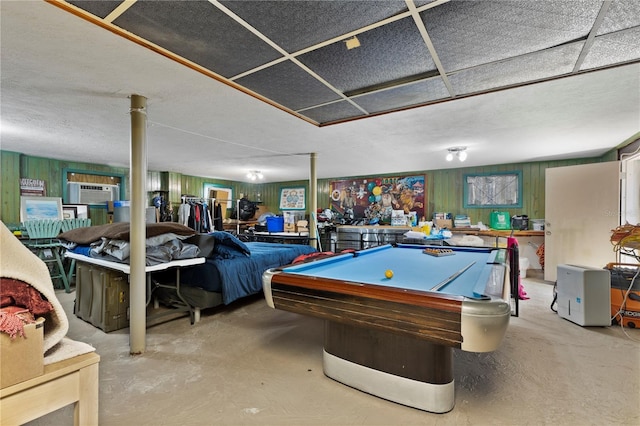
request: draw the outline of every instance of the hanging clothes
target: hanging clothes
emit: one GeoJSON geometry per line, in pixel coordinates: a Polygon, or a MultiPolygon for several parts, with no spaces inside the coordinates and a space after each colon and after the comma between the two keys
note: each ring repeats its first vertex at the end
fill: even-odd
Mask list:
{"type": "Polygon", "coordinates": [[[178,222],[183,225],[188,226],[189,219],[190,215],[191,207],[190,205],[186,203],[181,203],[178,212],[178,222]]]}
{"type": "Polygon", "coordinates": [[[217,202],[214,206],[214,210],[213,217],[214,215],[213,223],[214,229],[217,231],[222,231],[224,230],[223,226],[222,209],[221,203],[217,202]]]}
{"type": "Polygon", "coordinates": [[[183,196],[183,204],[181,204],[179,211],[179,222],[193,229],[199,233],[207,233],[211,231],[211,221],[210,216],[206,202],[199,198],[183,196]]]}

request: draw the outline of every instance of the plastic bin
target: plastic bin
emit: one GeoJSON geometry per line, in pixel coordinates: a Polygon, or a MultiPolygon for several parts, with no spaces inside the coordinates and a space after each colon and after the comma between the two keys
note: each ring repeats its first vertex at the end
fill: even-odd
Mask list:
{"type": "Polygon", "coordinates": [[[545,219],[532,219],[532,229],[537,231],[541,231],[544,230],[545,219]]]}
{"type": "Polygon", "coordinates": [[[267,231],[270,232],[283,232],[284,230],[284,218],[279,216],[273,216],[271,217],[267,217],[266,221],[267,231]]]}

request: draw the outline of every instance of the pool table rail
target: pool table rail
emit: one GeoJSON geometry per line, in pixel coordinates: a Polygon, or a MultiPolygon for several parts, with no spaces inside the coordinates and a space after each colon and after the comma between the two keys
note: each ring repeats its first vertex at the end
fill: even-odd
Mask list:
{"type": "Polygon", "coordinates": [[[504,281],[502,298],[491,296],[489,300],[475,300],[455,295],[346,281],[320,277],[307,276],[303,279],[297,274],[291,274],[281,269],[270,269],[263,274],[263,286],[266,301],[270,307],[320,318],[330,321],[370,328],[410,336],[438,344],[473,352],[489,352],[498,348],[506,332],[511,314],[508,279],[504,269],[499,269],[504,281]]]}
{"type": "MultiPolygon", "coordinates": [[[[331,321],[405,335],[439,344],[458,348],[462,346],[461,322],[462,298],[450,297],[443,301],[423,294],[422,298],[434,300],[426,300],[421,303],[405,303],[372,297],[366,292],[358,294],[314,288],[310,288],[304,285],[292,285],[269,282],[265,292],[270,307],[316,317],[331,321]]],[[[284,278],[285,274],[279,273],[277,279],[284,278]]]]}

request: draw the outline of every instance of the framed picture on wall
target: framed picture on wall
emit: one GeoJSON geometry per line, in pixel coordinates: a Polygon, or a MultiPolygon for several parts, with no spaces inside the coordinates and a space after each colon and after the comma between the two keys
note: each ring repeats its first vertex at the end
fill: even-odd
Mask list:
{"type": "Polygon", "coordinates": [[[70,211],[72,208],[75,212],[75,216],[72,218],[85,219],[89,219],[90,215],[89,204],[63,204],[63,211],[69,209],[70,211]]]}
{"type": "Polygon", "coordinates": [[[282,188],[280,194],[280,201],[279,206],[280,210],[305,210],[306,208],[305,187],[298,187],[296,188],[282,188]]]}
{"type": "Polygon", "coordinates": [[[63,220],[62,197],[42,197],[20,196],[20,221],[39,220],[46,219],[63,220]]]}
{"type": "Polygon", "coordinates": [[[464,176],[463,199],[463,208],[522,208],[522,171],[512,171],[510,172],[475,174],[468,174],[464,176]]]}
{"type": "Polygon", "coordinates": [[[68,219],[76,219],[77,217],[77,213],[76,208],[77,207],[64,205],[63,208],[63,219],[67,220],[68,219]]]}

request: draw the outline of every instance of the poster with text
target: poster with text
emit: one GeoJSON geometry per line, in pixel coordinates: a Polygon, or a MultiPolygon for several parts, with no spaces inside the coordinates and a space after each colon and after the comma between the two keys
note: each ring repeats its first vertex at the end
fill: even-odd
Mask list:
{"type": "Polygon", "coordinates": [[[46,186],[45,181],[40,179],[20,178],[20,195],[27,196],[39,196],[46,197],[46,186]]]}

